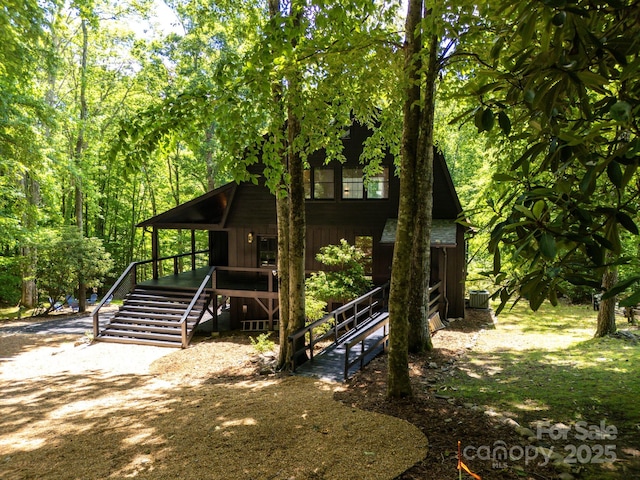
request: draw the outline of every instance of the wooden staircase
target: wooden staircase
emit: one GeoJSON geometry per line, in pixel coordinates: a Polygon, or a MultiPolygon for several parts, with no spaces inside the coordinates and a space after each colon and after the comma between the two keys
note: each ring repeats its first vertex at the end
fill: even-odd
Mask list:
{"type": "MultiPolygon", "coordinates": [[[[125,343],[173,347],[179,348],[184,346],[182,333],[181,320],[197,292],[197,289],[168,289],[153,287],[136,286],[132,292],[128,294],[119,310],[96,339],[104,342],[125,343]]],[[[187,342],[206,310],[209,296],[203,294],[197,300],[186,320],[187,342]]]]}

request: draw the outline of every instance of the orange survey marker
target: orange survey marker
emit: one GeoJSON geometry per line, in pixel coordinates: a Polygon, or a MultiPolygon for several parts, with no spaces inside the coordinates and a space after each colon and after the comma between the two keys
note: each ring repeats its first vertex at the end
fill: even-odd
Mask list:
{"type": "Polygon", "coordinates": [[[463,470],[473,477],[473,478],[477,480],[481,480],[480,476],[472,472],[471,471],[462,461],[461,447],[461,443],[462,442],[458,441],[458,463],[457,468],[459,472],[459,476],[460,480],[462,479],[462,470],[463,470]]]}

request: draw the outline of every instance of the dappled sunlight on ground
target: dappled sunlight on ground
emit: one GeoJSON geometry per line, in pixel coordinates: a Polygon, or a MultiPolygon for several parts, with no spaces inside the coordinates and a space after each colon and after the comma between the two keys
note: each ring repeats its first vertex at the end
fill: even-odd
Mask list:
{"type": "MultiPolygon", "coordinates": [[[[250,346],[238,339],[206,340],[185,351],[113,344],[77,345],[66,340],[62,343],[33,341],[40,346],[27,348],[28,338],[13,339],[12,357],[0,365],[0,479],[112,478],[189,479],[214,478],[237,478],[344,479],[357,470],[359,479],[392,479],[425,456],[428,442],[419,430],[403,420],[351,408],[332,399],[337,386],[306,378],[256,374],[250,346]]],[[[9,337],[0,337],[0,342],[10,342],[9,337]]]]}

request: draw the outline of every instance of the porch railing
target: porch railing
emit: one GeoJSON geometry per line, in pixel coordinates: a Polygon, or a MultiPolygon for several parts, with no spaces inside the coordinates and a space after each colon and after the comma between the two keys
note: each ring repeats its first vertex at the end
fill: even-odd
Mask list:
{"type": "Polygon", "coordinates": [[[248,291],[278,293],[277,271],[263,268],[239,267],[228,267],[218,266],[214,273],[212,283],[214,290],[239,291],[250,292],[248,291]]]}
{"type": "Polygon", "coordinates": [[[436,313],[440,311],[443,318],[446,317],[445,312],[441,311],[446,307],[446,299],[444,295],[442,290],[443,282],[439,281],[434,285],[429,287],[429,292],[428,315],[429,318],[436,313]]]}
{"type": "Polygon", "coordinates": [[[197,268],[204,267],[209,265],[209,250],[202,250],[192,252],[157,258],[155,262],[152,259],[136,262],[136,278],[139,283],[143,281],[165,276],[179,274],[189,270],[196,270],[197,268]]]}

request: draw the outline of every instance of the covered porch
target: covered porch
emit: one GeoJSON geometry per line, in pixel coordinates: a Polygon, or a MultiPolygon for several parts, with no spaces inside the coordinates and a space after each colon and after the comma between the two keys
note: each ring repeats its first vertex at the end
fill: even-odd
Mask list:
{"type": "MultiPolygon", "coordinates": [[[[173,261],[179,256],[158,258],[156,263],[160,266],[165,262],[173,263],[175,268],[169,273],[162,276],[148,278],[140,277],[136,284],[140,286],[167,289],[190,290],[197,289],[212,269],[210,278],[205,286],[205,290],[209,292],[210,300],[209,310],[212,316],[212,331],[219,331],[219,316],[223,315],[233,308],[239,310],[230,321],[230,329],[253,330],[276,330],[278,318],[278,285],[276,271],[262,268],[231,267],[221,266],[202,266],[190,269],[179,269],[179,262],[173,261]],[[254,304],[262,314],[251,314],[250,303],[254,304]]],[[[167,267],[157,270],[167,272],[167,267]]]]}

